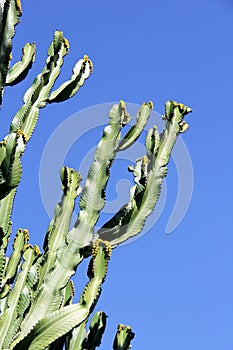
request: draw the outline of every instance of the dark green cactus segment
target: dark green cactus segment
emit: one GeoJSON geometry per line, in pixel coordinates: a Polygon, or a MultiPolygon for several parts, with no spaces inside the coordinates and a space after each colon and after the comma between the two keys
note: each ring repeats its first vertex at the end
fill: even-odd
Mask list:
{"type": "Polygon", "coordinates": [[[57,256],[57,252],[60,248],[66,244],[66,237],[70,227],[70,223],[75,204],[75,200],[79,192],[80,188],[80,184],[81,178],[80,174],[73,169],[67,167],[63,167],[60,172],[60,175],[62,183],[63,195],[60,203],[56,206],[55,210],[54,217],[50,223],[47,232],[44,243],[45,257],[41,272],[40,273],[40,283],[42,283],[44,276],[54,265],[57,256]]]}
{"type": "Polygon", "coordinates": [[[23,133],[19,130],[10,134],[5,138],[6,146],[6,153],[5,157],[2,162],[0,169],[0,176],[1,180],[0,187],[0,199],[2,199],[13,189],[17,187],[20,181],[22,172],[21,157],[25,149],[25,138],[23,133]]]}
{"type": "Polygon", "coordinates": [[[13,251],[6,266],[5,273],[4,277],[2,281],[2,287],[4,287],[6,283],[11,283],[13,282],[16,275],[20,266],[20,261],[22,256],[23,250],[29,239],[28,230],[25,230],[19,229],[16,234],[13,244],[13,251]]]}
{"type": "Polygon", "coordinates": [[[7,75],[9,68],[11,56],[12,46],[12,40],[15,34],[15,27],[19,21],[19,19],[22,14],[20,0],[5,0],[2,9],[0,25],[0,105],[2,104],[2,100],[4,88],[6,81],[7,75]]]}
{"type": "Polygon", "coordinates": [[[106,223],[97,233],[97,237],[109,241],[113,247],[138,234],[143,228],[146,218],[150,215],[154,208],[160,195],[163,178],[167,175],[167,165],[169,161],[171,152],[178,135],[182,132],[183,123],[183,119],[185,115],[192,111],[190,108],[178,103],[170,101],[166,103],[166,113],[164,118],[166,121],[166,126],[160,138],[156,129],[149,130],[147,137],[146,144],[148,155],[136,161],[136,167],[131,167],[130,170],[133,171],[135,184],[131,189],[129,202],[117,212],[115,216],[106,223]]]}
{"type": "Polygon", "coordinates": [[[146,139],[146,146],[148,157],[149,158],[156,156],[159,149],[160,143],[160,137],[158,129],[155,125],[153,128],[149,129],[146,139]]]}
{"type": "Polygon", "coordinates": [[[64,83],[57,89],[51,93],[48,99],[49,104],[50,103],[55,102],[61,102],[66,100],[72,97],[76,94],[80,87],[84,84],[85,80],[89,77],[92,72],[92,63],[90,59],[85,54],[84,58],[79,60],[76,64],[73,69],[73,73],[70,79],[64,83]]]}
{"type": "Polygon", "coordinates": [[[7,196],[0,201],[0,245],[6,250],[11,231],[12,222],[10,220],[12,212],[13,203],[16,192],[16,188],[10,191],[10,192],[7,196]]]}
{"type": "Polygon", "coordinates": [[[149,116],[150,118],[150,113],[153,107],[153,103],[151,101],[148,103],[143,103],[137,114],[136,118],[136,122],[129,130],[119,143],[118,150],[122,151],[128,148],[138,139],[147,123],[149,116]]]}
{"type": "Polygon", "coordinates": [[[72,304],[72,302],[74,295],[75,291],[74,284],[72,280],[70,280],[64,290],[64,296],[62,305],[65,306],[71,304],[72,304]]]}
{"type": "Polygon", "coordinates": [[[20,61],[13,65],[13,66],[9,71],[6,78],[6,86],[13,86],[22,81],[27,75],[32,66],[33,63],[35,59],[35,55],[36,47],[34,43],[27,43],[22,50],[22,56],[21,61],[20,61]]]}
{"type": "MultiPolygon", "coordinates": [[[[88,348],[83,348],[83,344],[87,336],[86,329],[86,322],[84,321],[78,326],[73,329],[71,333],[67,336],[66,342],[65,346],[66,344],[65,350],[83,350],[88,348]]],[[[89,347],[88,349],[89,350],[89,347]]]]}
{"type": "Polygon", "coordinates": [[[179,128],[179,133],[181,133],[185,132],[188,128],[188,124],[183,120],[184,116],[193,111],[192,110],[192,109],[187,106],[183,105],[185,104],[175,102],[173,101],[168,101],[165,106],[165,114],[163,117],[163,119],[170,121],[172,121],[173,118],[179,118],[179,115],[181,119],[179,123],[178,122],[179,128]]]}
{"type": "Polygon", "coordinates": [[[92,257],[90,261],[87,274],[90,279],[83,292],[80,298],[80,304],[84,305],[88,305],[90,308],[95,306],[101,291],[101,286],[105,279],[107,273],[108,263],[111,256],[111,246],[109,242],[98,239],[94,242],[92,252],[92,257]]]}
{"type": "MultiPolygon", "coordinates": [[[[25,319],[21,325],[21,331],[10,347],[11,350],[19,350],[24,349],[35,350],[44,349],[58,339],[69,333],[73,328],[79,325],[86,320],[93,309],[101,291],[101,286],[104,281],[107,272],[108,264],[111,254],[111,247],[109,243],[98,240],[93,244],[93,251],[91,267],[92,272],[90,281],[87,284],[81,296],[79,304],[73,305],[68,305],[57,311],[45,310],[41,310],[41,303],[40,303],[36,313],[29,311],[30,317],[25,319]]],[[[59,275],[60,279],[63,278],[62,266],[64,271],[68,266],[69,257],[65,254],[67,259],[62,262],[67,264],[67,266],[60,265],[59,275]]],[[[49,301],[50,306],[55,293],[51,294],[50,290],[46,289],[47,293],[43,297],[51,299],[49,301]]],[[[52,287],[52,282],[57,287],[58,280],[52,279],[50,287],[52,287]]],[[[43,307],[45,307],[45,300],[43,303],[43,307]]],[[[69,248],[70,253],[73,251],[69,248]]]]}
{"type": "Polygon", "coordinates": [[[165,105],[165,114],[163,118],[168,120],[170,121],[174,118],[176,113],[179,113],[181,117],[181,121],[183,119],[185,115],[189,114],[193,110],[189,107],[184,105],[185,104],[174,102],[176,101],[167,101],[165,105]]]}
{"type": "Polygon", "coordinates": [[[76,190],[76,196],[78,195],[80,188],[80,182],[82,179],[80,173],[76,172],[73,168],[63,167],[62,167],[60,171],[60,177],[62,184],[62,189],[64,193],[65,197],[70,191],[73,195],[74,194],[76,190]]]}
{"type": "Polygon", "coordinates": [[[87,338],[83,343],[83,349],[94,350],[101,345],[101,343],[102,337],[106,327],[107,315],[102,311],[100,311],[95,313],[91,321],[87,338]]]}
{"type": "MultiPolygon", "coordinates": [[[[1,165],[6,156],[6,141],[4,140],[0,142],[0,168],[1,166],[1,165]]],[[[4,181],[0,176],[0,184],[3,180],[4,181]]]]}
{"type": "Polygon", "coordinates": [[[13,132],[19,129],[21,129],[25,136],[27,141],[29,140],[35,128],[38,119],[39,109],[44,107],[47,103],[48,97],[51,90],[56,80],[60,73],[60,69],[63,63],[63,58],[68,52],[68,41],[64,37],[62,31],[55,31],[54,38],[49,48],[48,53],[48,57],[46,61],[46,65],[41,72],[35,79],[32,85],[27,91],[24,96],[24,104],[19,110],[12,121],[10,130],[13,132]]]}
{"type": "Polygon", "coordinates": [[[97,147],[95,152],[94,161],[90,167],[84,189],[79,204],[81,210],[79,214],[78,219],[74,227],[70,232],[70,237],[77,240],[82,248],[93,240],[94,230],[94,226],[98,219],[99,213],[105,205],[105,190],[109,176],[109,169],[115,157],[120,137],[120,132],[123,126],[129,122],[129,116],[126,110],[125,104],[122,100],[119,104],[113,106],[109,113],[109,124],[105,127],[102,138],[97,147]]]}
{"type": "Polygon", "coordinates": [[[0,320],[0,348],[7,349],[9,348],[13,337],[18,330],[23,318],[24,314],[28,308],[30,304],[31,300],[31,294],[26,282],[28,272],[33,263],[38,256],[38,247],[32,247],[28,245],[25,249],[23,256],[24,262],[22,265],[22,269],[16,280],[16,282],[12,291],[9,295],[7,302],[8,307],[3,314],[0,320]]]}
{"type": "Polygon", "coordinates": [[[120,324],[118,327],[118,328],[114,341],[113,346],[113,350],[127,350],[131,348],[131,340],[133,340],[135,335],[132,331],[131,327],[120,324]]]}

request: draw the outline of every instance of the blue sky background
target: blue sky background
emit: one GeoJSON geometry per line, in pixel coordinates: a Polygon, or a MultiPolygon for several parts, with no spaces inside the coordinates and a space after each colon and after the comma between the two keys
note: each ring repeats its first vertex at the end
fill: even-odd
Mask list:
{"type": "MultiPolygon", "coordinates": [[[[40,1],[34,2],[22,0],[23,12],[22,23],[18,26],[13,55],[16,61],[20,56],[23,45],[28,41],[35,41],[37,45],[37,59],[27,80],[16,87],[6,91],[4,105],[2,109],[1,137],[7,133],[10,120],[22,103],[22,95],[44,64],[47,50],[55,29],[61,29],[70,42],[70,54],[66,57],[60,81],[68,78],[75,62],[87,53],[94,62],[94,72],[75,98],[62,104],[49,106],[41,112],[41,118],[23,160],[24,170],[22,181],[15,204],[14,231],[19,227],[29,227],[32,243],[41,242],[49,220],[41,199],[39,183],[39,169],[42,152],[49,137],[62,121],[82,109],[98,104],[123,99],[127,102],[139,104],[146,100],[153,100],[156,111],[163,113],[164,101],[173,99],[193,107],[193,112],[188,118],[190,128],[183,138],[191,156],[194,172],[194,187],[192,201],[185,217],[177,229],[170,235],[165,234],[165,228],[175,202],[177,190],[177,173],[173,162],[170,163],[167,181],[167,197],[165,207],[155,227],[137,241],[114,251],[108,274],[97,309],[102,309],[109,315],[107,331],[104,337],[102,349],[110,350],[117,323],[130,324],[136,334],[132,349],[187,350],[218,349],[233,350],[233,260],[232,211],[233,185],[232,146],[233,118],[232,111],[233,53],[232,44],[233,22],[233,3],[229,0],[189,0],[173,0],[116,1],[40,1]]],[[[79,169],[78,156],[71,152],[67,164],[79,169]]],[[[78,284],[83,285],[83,280],[79,277],[78,284]]],[[[85,269],[81,267],[80,271],[84,274],[85,269]]],[[[93,142],[93,134],[88,141],[93,142]]],[[[96,132],[96,144],[99,138],[96,132]]],[[[78,144],[73,148],[78,151],[78,144]]]]}

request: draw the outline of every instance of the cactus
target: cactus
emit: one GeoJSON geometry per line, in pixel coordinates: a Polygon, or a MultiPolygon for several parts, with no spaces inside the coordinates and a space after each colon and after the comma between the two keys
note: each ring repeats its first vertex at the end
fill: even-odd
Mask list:
{"type": "MultiPolygon", "coordinates": [[[[153,107],[153,102],[143,103],[137,114],[135,124],[122,136],[124,128],[131,120],[124,101],[114,105],[109,112],[109,121],[97,146],[93,162],[90,168],[82,191],[80,186],[81,176],[77,170],[63,166],[60,172],[62,188],[62,196],[54,211],[54,216],[49,224],[44,240],[43,251],[29,243],[29,234],[27,229],[18,229],[15,236],[10,257],[7,249],[12,233],[12,224],[11,219],[15,195],[21,179],[22,169],[22,156],[37,124],[40,109],[53,102],[60,103],[74,96],[90,75],[93,68],[91,60],[85,55],[83,59],[78,60],[69,79],[53,91],[53,86],[59,76],[63,61],[68,52],[69,44],[62,32],[57,30],[49,47],[45,66],[37,76],[23,97],[23,104],[12,120],[9,133],[0,143],[0,350],[19,350],[23,349],[36,350],[93,350],[100,346],[107,322],[107,315],[102,311],[95,312],[87,330],[87,324],[97,304],[107,272],[112,249],[128,239],[140,233],[148,216],[153,210],[159,197],[163,180],[167,173],[167,166],[173,146],[179,134],[187,130],[187,124],[183,118],[192,110],[182,104],[171,101],[166,102],[164,118],[165,126],[161,135],[156,126],[148,131],[145,143],[146,154],[129,167],[129,171],[133,173],[135,183],[130,190],[129,201],[107,222],[98,231],[94,228],[106,201],[106,190],[112,165],[117,154],[133,145],[144,129],[153,107]],[[74,289],[73,279],[79,265],[86,257],[90,259],[87,274],[89,279],[77,303],[73,303],[74,289]],[[71,228],[71,219],[76,199],[81,193],[79,204],[80,210],[75,224],[71,228]]],[[[24,46],[21,60],[10,67],[13,36],[22,11],[20,0],[6,0],[0,4],[0,103],[5,88],[19,83],[26,78],[35,59],[35,43],[28,43],[24,46]]],[[[130,349],[134,334],[130,327],[119,324],[113,344],[113,350],[130,349]]]]}

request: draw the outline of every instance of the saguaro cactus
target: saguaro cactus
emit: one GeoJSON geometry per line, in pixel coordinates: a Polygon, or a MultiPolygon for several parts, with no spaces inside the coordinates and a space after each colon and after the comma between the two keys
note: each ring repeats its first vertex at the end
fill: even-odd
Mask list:
{"type": "MultiPolygon", "coordinates": [[[[131,146],[141,134],[147,122],[153,107],[153,102],[143,103],[137,114],[135,124],[122,137],[122,130],[129,122],[131,118],[127,112],[125,102],[121,101],[113,106],[109,113],[109,121],[97,146],[93,163],[90,167],[83,191],[80,186],[81,176],[76,170],[63,166],[60,172],[62,187],[62,197],[55,209],[53,218],[48,226],[44,241],[42,253],[37,246],[30,245],[28,230],[19,228],[16,232],[10,257],[6,253],[12,229],[11,217],[15,195],[20,182],[22,171],[21,158],[36,126],[40,109],[45,107],[48,103],[61,102],[74,96],[92,72],[92,63],[86,55],[76,63],[70,79],[55,90],[52,90],[55,82],[59,76],[64,57],[68,52],[69,43],[61,31],[56,31],[48,52],[45,66],[34,80],[32,85],[25,93],[22,106],[13,118],[9,132],[0,143],[0,350],[7,350],[62,350],[93,350],[100,346],[102,337],[105,330],[107,317],[103,311],[95,312],[87,331],[87,322],[97,303],[107,271],[112,249],[141,231],[146,219],[152,212],[159,197],[163,179],[167,174],[167,166],[173,146],[179,134],[188,129],[183,117],[192,110],[188,107],[172,101],[166,102],[164,115],[165,127],[160,135],[156,125],[148,131],[145,144],[145,155],[128,169],[133,173],[135,185],[130,190],[129,201],[97,232],[95,226],[106,200],[105,190],[109,179],[111,166],[117,153],[131,146]],[[82,292],[78,303],[73,304],[74,286],[72,280],[79,264],[89,256],[90,260],[87,273],[89,280],[82,292]],[[71,219],[76,199],[81,192],[79,204],[80,209],[76,223],[71,228],[71,219]]],[[[0,92],[2,101],[4,88],[15,85],[25,78],[35,59],[35,43],[29,43],[24,46],[21,61],[10,67],[12,44],[12,39],[15,33],[14,29],[21,15],[20,0],[6,0],[1,2],[0,11],[0,92]]],[[[113,342],[113,350],[129,349],[134,334],[130,327],[120,324],[113,342]]]]}

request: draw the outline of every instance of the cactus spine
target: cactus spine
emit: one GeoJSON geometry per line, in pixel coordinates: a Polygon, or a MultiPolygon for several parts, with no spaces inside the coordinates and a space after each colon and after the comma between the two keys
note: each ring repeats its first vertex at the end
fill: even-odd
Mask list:
{"type": "MultiPolygon", "coordinates": [[[[153,102],[143,103],[137,114],[135,124],[122,136],[123,130],[132,118],[127,113],[125,101],[113,105],[109,113],[109,121],[97,146],[93,162],[89,170],[82,194],[80,185],[81,175],[76,170],[63,166],[60,172],[62,187],[62,196],[54,211],[54,216],[49,225],[45,236],[42,253],[37,245],[33,246],[29,243],[29,234],[27,229],[18,229],[15,235],[11,256],[7,257],[7,248],[12,232],[11,218],[14,200],[21,179],[22,169],[22,157],[37,125],[40,109],[54,102],[59,103],[73,97],[91,74],[93,67],[91,61],[86,55],[75,64],[70,78],[53,91],[54,84],[59,76],[64,59],[68,52],[69,44],[61,31],[56,31],[49,47],[45,65],[23,97],[23,104],[12,120],[9,133],[0,143],[0,350],[63,350],[93,350],[100,346],[106,325],[107,317],[103,311],[98,311],[94,314],[87,331],[87,323],[98,301],[107,272],[112,249],[141,231],[147,217],[153,210],[159,197],[163,179],[167,174],[167,166],[173,146],[179,134],[185,131],[188,127],[183,118],[192,110],[180,103],[168,101],[165,106],[165,128],[160,135],[156,126],[148,131],[145,143],[146,154],[128,169],[133,173],[135,185],[130,189],[129,200],[100,230],[96,231],[95,226],[106,201],[105,189],[108,183],[111,168],[117,153],[132,146],[144,129],[153,107],[153,102]],[[89,256],[90,260],[87,273],[89,281],[84,287],[78,302],[73,304],[74,286],[72,280],[79,264],[89,256]],[[71,228],[71,218],[75,205],[75,200],[81,192],[79,204],[80,210],[75,224],[71,228]]],[[[4,0],[0,5],[0,104],[2,100],[4,89],[20,82],[27,76],[35,59],[35,43],[28,43],[23,47],[21,60],[10,67],[12,44],[16,26],[22,13],[20,0],[4,0]]],[[[113,350],[130,349],[134,334],[130,327],[120,324],[113,342],[113,350]]]]}

